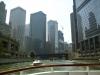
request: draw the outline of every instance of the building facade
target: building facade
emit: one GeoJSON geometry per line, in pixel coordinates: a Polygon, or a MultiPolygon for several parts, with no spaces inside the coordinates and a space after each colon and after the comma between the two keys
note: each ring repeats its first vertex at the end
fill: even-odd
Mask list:
{"type": "Polygon", "coordinates": [[[19,46],[17,41],[11,38],[11,26],[5,23],[6,19],[6,12],[8,11],[5,10],[5,6],[4,2],[0,2],[0,58],[6,58],[4,57],[9,58],[16,58],[18,55],[18,48],[19,46]]]}
{"type": "Polygon", "coordinates": [[[57,21],[50,20],[49,22],[48,20],[48,41],[52,44],[52,48],[51,53],[58,53],[58,25],[57,21]]]}
{"type": "Polygon", "coordinates": [[[25,26],[25,36],[29,36],[29,26],[31,25],[27,24],[25,26]]]}
{"type": "Polygon", "coordinates": [[[1,24],[5,23],[6,19],[6,14],[7,12],[5,8],[5,4],[2,0],[0,3],[0,24],[1,24]]]}
{"type": "Polygon", "coordinates": [[[29,35],[29,26],[31,25],[27,24],[25,27],[25,35],[24,46],[25,50],[27,53],[27,55],[30,55],[32,51],[32,43],[31,45],[32,41],[32,40],[30,36],[29,35]]]}
{"type": "Polygon", "coordinates": [[[33,52],[34,50],[36,54],[44,54],[45,53],[44,48],[46,41],[46,14],[45,14],[41,11],[31,14],[30,21],[30,37],[32,38],[33,42],[32,41],[33,45],[33,52]]]}
{"type": "Polygon", "coordinates": [[[58,48],[59,52],[57,53],[64,53],[64,39],[62,31],[58,31],[58,48]]]}
{"type": "Polygon", "coordinates": [[[79,35],[81,39],[79,41],[78,39],[79,47],[79,51],[78,49],[79,57],[89,58],[94,57],[92,58],[97,58],[97,60],[100,56],[100,51],[99,53],[100,47],[100,23],[99,19],[100,21],[100,15],[99,17],[100,9],[99,11],[100,5],[99,7],[100,3],[100,0],[79,0],[81,1],[77,0],[73,0],[75,7],[76,11],[73,12],[76,12],[77,19],[77,23],[78,37],[79,35]],[[80,28],[79,26],[80,24],[80,28]]]}
{"type": "Polygon", "coordinates": [[[78,39],[77,35],[77,31],[75,21],[75,20],[74,16],[75,18],[74,13],[71,13],[70,16],[71,24],[71,28],[72,40],[72,48],[74,53],[76,49],[77,44],[76,46],[77,42],[77,38],[78,39]]]}
{"type": "Polygon", "coordinates": [[[19,45],[18,42],[17,42],[13,39],[9,37],[4,35],[1,33],[0,34],[0,58],[6,58],[4,57],[9,58],[14,58],[18,57],[18,49],[19,45]]]}
{"type": "Polygon", "coordinates": [[[11,35],[11,29],[10,25],[4,24],[0,24],[0,32],[4,35],[10,37],[11,35]]]}
{"type": "Polygon", "coordinates": [[[5,24],[7,23],[3,23],[1,24],[0,25],[0,58],[6,58],[4,57],[9,58],[11,58],[13,55],[13,58],[16,58],[18,56],[18,52],[19,48],[18,50],[19,46],[19,45],[17,41],[12,38],[11,37],[11,29],[10,25],[5,24]]]}
{"type": "Polygon", "coordinates": [[[13,9],[12,9],[10,13],[10,19],[9,23],[11,26],[11,37],[19,42],[20,45],[19,49],[20,51],[24,51],[24,38],[25,26],[26,12],[25,10],[20,7],[18,7],[13,9]]]}

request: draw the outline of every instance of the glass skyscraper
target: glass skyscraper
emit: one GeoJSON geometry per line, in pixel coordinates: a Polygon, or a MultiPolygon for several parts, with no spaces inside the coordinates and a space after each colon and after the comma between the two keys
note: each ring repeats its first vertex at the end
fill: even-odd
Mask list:
{"type": "Polygon", "coordinates": [[[48,23],[48,41],[51,42],[52,46],[53,45],[51,53],[54,54],[54,53],[58,53],[58,22],[57,21],[49,20],[48,23]]]}
{"type": "Polygon", "coordinates": [[[45,14],[41,11],[31,14],[30,21],[30,37],[32,38],[33,42],[32,41],[33,49],[37,55],[42,54],[44,54],[45,50],[44,52],[44,48],[46,41],[46,14],[45,14]]]}
{"type": "MultiPolygon", "coordinates": [[[[82,19],[81,24],[83,31],[82,30],[83,35],[83,39],[86,39],[87,37],[91,37],[96,35],[100,33],[95,30],[99,30],[98,29],[100,26],[100,14],[99,16],[100,10],[100,0],[82,0],[78,1],[80,0],[75,0],[76,2],[76,7],[77,15],[80,15],[81,21],[82,19]]],[[[79,19],[78,16],[77,19],[79,19]]],[[[76,21],[79,22],[79,20],[76,21]]]]}
{"type": "Polygon", "coordinates": [[[73,0],[74,4],[74,11],[77,21],[76,19],[76,24],[78,35],[78,41],[79,47],[77,51],[78,52],[80,57],[87,57],[91,58],[91,56],[95,57],[99,57],[100,56],[99,52],[100,46],[99,48],[100,44],[100,13],[99,15],[100,11],[100,0],[73,0]]]}
{"type": "Polygon", "coordinates": [[[0,24],[4,24],[6,20],[6,16],[7,10],[5,8],[5,4],[2,0],[0,3],[0,24]]]}
{"type": "Polygon", "coordinates": [[[19,42],[20,47],[19,48],[20,51],[24,51],[24,38],[25,24],[26,14],[26,10],[24,10],[24,9],[20,7],[15,7],[17,8],[12,9],[10,13],[10,19],[9,23],[11,26],[11,37],[19,42]]]}

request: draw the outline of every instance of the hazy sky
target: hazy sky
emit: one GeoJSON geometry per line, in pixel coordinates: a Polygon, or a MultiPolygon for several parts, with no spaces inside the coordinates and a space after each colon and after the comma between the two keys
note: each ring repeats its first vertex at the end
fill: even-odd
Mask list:
{"type": "Polygon", "coordinates": [[[6,5],[7,13],[7,21],[5,22],[9,23],[9,20],[10,10],[14,8],[19,6],[26,10],[26,24],[29,24],[30,20],[30,14],[33,13],[40,11],[43,11],[46,15],[47,13],[47,21],[51,19],[52,20],[57,20],[58,24],[58,29],[63,31],[64,35],[64,40],[69,43],[71,43],[71,34],[70,19],[70,13],[72,12],[72,8],[73,4],[72,0],[0,0],[0,1],[4,1],[6,5]]]}

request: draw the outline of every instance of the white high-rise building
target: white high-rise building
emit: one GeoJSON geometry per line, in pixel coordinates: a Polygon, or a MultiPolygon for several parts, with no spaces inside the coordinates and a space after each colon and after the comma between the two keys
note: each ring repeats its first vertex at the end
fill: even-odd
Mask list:
{"type": "Polygon", "coordinates": [[[20,7],[19,7],[12,9],[10,15],[10,19],[9,23],[10,23],[12,29],[11,30],[11,37],[18,41],[20,46],[19,49],[19,50],[23,51],[21,50],[24,50],[24,45],[23,47],[24,43],[24,39],[25,25],[26,15],[26,11],[20,7]]]}
{"type": "Polygon", "coordinates": [[[53,47],[52,48],[51,53],[58,53],[58,25],[57,21],[50,20],[49,22],[48,20],[48,41],[51,43],[53,47]]]}

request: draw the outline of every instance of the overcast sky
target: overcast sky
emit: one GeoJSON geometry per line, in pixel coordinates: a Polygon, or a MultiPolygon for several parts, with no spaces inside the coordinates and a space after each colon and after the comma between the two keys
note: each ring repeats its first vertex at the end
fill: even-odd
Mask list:
{"type": "Polygon", "coordinates": [[[58,24],[58,29],[63,31],[64,35],[64,40],[69,43],[71,43],[71,29],[70,25],[71,27],[70,22],[70,13],[72,12],[72,8],[73,4],[72,0],[0,0],[0,1],[4,1],[6,5],[7,13],[7,21],[5,22],[9,23],[9,18],[10,10],[14,8],[19,6],[26,10],[26,24],[29,24],[30,20],[30,14],[33,13],[40,11],[43,11],[46,15],[47,13],[47,21],[50,20],[57,20],[58,24]]]}

